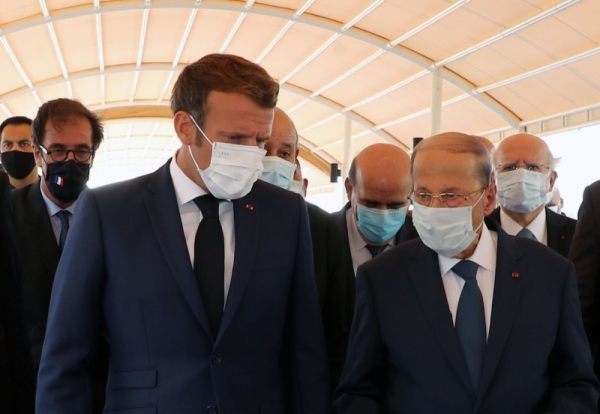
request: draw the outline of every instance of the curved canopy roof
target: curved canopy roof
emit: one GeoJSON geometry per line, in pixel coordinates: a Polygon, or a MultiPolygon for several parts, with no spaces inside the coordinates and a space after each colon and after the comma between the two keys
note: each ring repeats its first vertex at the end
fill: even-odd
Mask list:
{"type": "Polygon", "coordinates": [[[179,144],[173,130],[169,104],[170,90],[182,67],[206,54],[216,52],[238,54],[265,67],[281,85],[279,106],[290,114],[299,132],[304,169],[314,186],[328,182],[330,162],[339,162],[345,169],[354,153],[374,142],[393,142],[410,151],[413,137],[432,135],[432,131],[458,131],[482,135],[496,141],[519,130],[542,134],[600,121],[600,2],[596,0],[349,0],[180,1],[152,0],[5,0],[0,3],[0,120],[13,115],[34,116],[41,102],[59,97],[76,98],[105,118],[106,139],[96,158],[93,171],[96,183],[128,177],[153,170],[171,156],[179,144]]]}

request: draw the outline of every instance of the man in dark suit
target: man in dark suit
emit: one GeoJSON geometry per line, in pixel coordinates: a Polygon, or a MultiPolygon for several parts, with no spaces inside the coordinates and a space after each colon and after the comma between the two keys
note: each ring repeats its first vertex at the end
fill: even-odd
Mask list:
{"type": "Polygon", "coordinates": [[[353,282],[357,267],[380,253],[416,236],[411,217],[407,214],[410,203],[408,197],[411,190],[410,167],[410,159],[406,152],[397,146],[389,144],[374,144],[361,151],[352,161],[345,183],[346,191],[349,201],[340,211],[332,214],[344,255],[344,266],[349,277],[353,282]]]}
{"type": "Polygon", "coordinates": [[[591,360],[581,320],[573,264],[533,240],[507,235],[495,221],[483,218],[495,205],[496,188],[491,178],[492,169],[488,151],[474,138],[460,133],[446,133],[426,139],[418,145],[412,155],[414,222],[420,238],[405,243],[360,266],[357,277],[357,302],[346,362],[335,405],[339,413],[351,414],[390,413],[498,414],[569,413],[595,413],[599,385],[592,371],[591,360]]]}
{"type": "Polygon", "coordinates": [[[310,237],[305,204],[300,196],[256,180],[262,169],[263,147],[270,134],[279,86],[261,67],[237,56],[213,53],[185,67],[176,81],[171,100],[175,130],[183,145],[172,159],[153,174],[83,193],[55,279],[39,376],[36,408],[38,413],[89,413],[88,381],[100,325],[105,324],[111,349],[106,411],[125,413],[315,413],[328,413],[330,396],[326,354],[313,269],[310,237]]]}
{"type": "Polygon", "coordinates": [[[32,140],[32,120],[24,116],[15,116],[5,119],[0,125],[0,155],[2,163],[9,177],[10,184],[12,188],[21,188],[34,183],[38,180],[38,170],[33,153],[32,140]]]}
{"type": "Polygon", "coordinates": [[[34,384],[31,365],[31,360],[22,310],[21,292],[14,255],[12,219],[12,209],[10,199],[10,187],[7,174],[0,172],[0,412],[10,414],[32,414],[34,410],[34,384]]]}
{"type": "Polygon", "coordinates": [[[583,199],[578,212],[578,219],[569,256],[576,268],[583,321],[584,326],[594,358],[596,376],[600,375],[600,360],[599,356],[600,336],[600,181],[596,181],[584,189],[583,199]]]}
{"type": "MultiPolygon", "coordinates": [[[[34,155],[38,166],[42,171],[43,178],[28,186],[14,190],[12,194],[15,211],[16,245],[21,272],[25,317],[33,363],[34,375],[38,372],[47,323],[49,305],[54,277],[79,195],[86,186],[94,154],[103,140],[102,126],[97,116],[78,101],[62,98],[45,102],[39,109],[32,126],[34,155]]],[[[101,339],[99,343],[100,350],[94,377],[95,394],[94,401],[96,413],[102,411],[106,381],[106,370],[107,349],[105,341],[101,339]]]]}
{"type": "MultiPolygon", "coordinates": [[[[313,250],[314,268],[324,330],[333,390],[337,386],[343,365],[351,325],[354,297],[354,288],[353,281],[347,278],[342,265],[342,249],[337,231],[331,220],[330,214],[312,203],[306,202],[307,206],[313,250]]],[[[274,118],[271,136],[265,145],[266,155],[263,161],[265,167],[260,178],[287,190],[301,192],[303,181],[301,177],[296,181],[295,174],[299,169],[297,158],[299,154],[298,135],[292,119],[281,108],[275,108],[274,118]]]]}
{"type": "Polygon", "coordinates": [[[522,236],[535,239],[543,243],[564,257],[568,255],[576,224],[576,220],[556,213],[546,207],[546,198],[548,193],[552,192],[557,176],[555,165],[557,161],[553,157],[546,143],[538,137],[528,134],[516,134],[501,141],[493,155],[493,160],[498,190],[498,201],[500,206],[491,213],[490,217],[497,221],[508,234],[522,236]]]}

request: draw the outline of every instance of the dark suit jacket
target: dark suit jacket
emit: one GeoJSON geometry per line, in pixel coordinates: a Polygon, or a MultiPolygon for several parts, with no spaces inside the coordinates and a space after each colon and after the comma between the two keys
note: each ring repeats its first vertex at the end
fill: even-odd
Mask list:
{"type": "Polygon", "coordinates": [[[598,351],[600,336],[600,181],[597,181],[584,189],[583,199],[578,212],[578,220],[569,257],[575,264],[578,282],[584,327],[586,331],[596,362],[596,373],[600,375],[600,358],[598,358],[598,351]]]}
{"type": "MultiPolygon", "coordinates": [[[[44,200],[40,191],[40,179],[36,183],[12,191],[12,197],[15,210],[16,247],[18,260],[20,266],[25,318],[33,364],[33,373],[35,378],[38,371],[47,323],[48,313],[54,277],[60,257],[60,252],[44,200]]],[[[98,342],[99,351],[93,377],[94,389],[94,412],[101,412],[104,404],[104,390],[106,383],[108,352],[108,347],[105,340],[102,336],[98,342]]]]}
{"type": "Polygon", "coordinates": [[[14,232],[12,226],[12,208],[10,200],[10,188],[7,175],[0,172],[0,412],[8,414],[28,414],[33,413],[34,391],[34,383],[31,365],[31,359],[23,317],[21,290],[18,277],[13,244],[14,232]]]}
{"type": "MultiPolygon", "coordinates": [[[[350,208],[351,205],[349,201],[341,210],[332,214],[333,222],[337,229],[339,240],[343,247],[343,260],[347,275],[351,276],[352,284],[354,285],[355,276],[348,235],[346,215],[346,211],[350,208]]],[[[397,245],[411,239],[418,237],[418,234],[412,222],[411,216],[407,215],[405,222],[398,232],[395,237],[395,245],[397,245]]]]}
{"type": "Polygon", "coordinates": [[[310,223],[317,288],[321,307],[321,314],[323,322],[333,390],[337,387],[343,366],[351,326],[354,302],[354,281],[347,277],[344,265],[343,247],[340,242],[339,233],[328,212],[311,203],[307,203],[308,214],[310,223]]]}
{"type": "Polygon", "coordinates": [[[16,244],[20,267],[24,298],[25,317],[34,368],[34,372],[37,373],[45,334],[49,303],[54,276],[60,257],[59,249],[44,201],[40,191],[40,183],[39,179],[36,183],[13,191],[12,196],[15,212],[16,244]]]}
{"type": "Polygon", "coordinates": [[[168,163],[153,173],[133,180],[83,192],[80,198],[53,287],[48,326],[39,375],[36,408],[38,413],[83,414],[89,404],[87,380],[101,321],[105,322],[111,349],[106,411],[119,410],[119,414],[175,413],[180,414],[207,412],[207,407],[218,407],[219,412],[230,414],[263,413],[284,413],[319,414],[328,412],[330,396],[326,354],[314,276],[312,253],[306,206],[301,196],[260,181],[256,182],[248,195],[233,202],[235,229],[235,256],[231,283],[219,333],[213,338],[203,306],[186,244],[168,163]]]}
{"type": "Polygon", "coordinates": [[[591,359],[581,320],[573,265],[538,242],[508,235],[492,220],[486,219],[486,225],[498,234],[497,255],[492,315],[482,377],[478,393],[473,392],[467,369],[453,324],[440,273],[437,254],[418,239],[404,243],[359,267],[357,279],[357,303],[346,362],[340,386],[336,393],[336,407],[340,413],[364,414],[377,413],[453,414],[476,413],[496,414],[573,413],[595,413],[599,386],[592,370],[591,359]]]}
{"type": "MultiPolygon", "coordinates": [[[[568,256],[576,226],[577,220],[558,214],[546,207],[545,209],[546,213],[547,241],[550,248],[559,254],[564,257],[568,256]]],[[[501,224],[500,215],[500,207],[498,207],[488,216],[501,224]]]]}

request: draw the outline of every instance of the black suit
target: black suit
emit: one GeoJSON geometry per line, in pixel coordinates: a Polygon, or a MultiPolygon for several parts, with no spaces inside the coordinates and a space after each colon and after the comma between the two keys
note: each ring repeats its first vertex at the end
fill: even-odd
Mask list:
{"type": "Polygon", "coordinates": [[[569,257],[575,263],[584,326],[595,360],[595,369],[596,375],[600,375],[600,359],[598,354],[600,334],[600,181],[597,181],[584,189],[583,199],[578,212],[578,220],[569,257]]]}
{"type": "MultiPolygon", "coordinates": [[[[558,214],[546,207],[547,246],[564,257],[568,256],[576,226],[577,220],[558,214]]],[[[501,224],[500,215],[500,207],[498,207],[488,216],[501,224]]]]}
{"type": "Polygon", "coordinates": [[[12,210],[10,202],[10,188],[7,175],[0,172],[0,412],[8,414],[16,413],[20,414],[33,413],[34,394],[33,377],[31,367],[31,361],[22,312],[21,294],[14,255],[12,219],[12,210]]]}
{"type": "Polygon", "coordinates": [[[354,298],[354,281],[347,277],[343,265],[343,252],[339,237],[339,233],[333,223],[330,214],[313,204],[307,203],[313,249],[315,273],[328,354],[330,371],[333,389],[337,386],[344,362],[347,344],[352,321],[354,298]]]}
{"type": "MultiPolygon", "coordinates": [[[[351,205],[349,201],[341,210],[332,214],[332,219],[337,230],[339,239],[343,249],[343,261],[346,271],[346,273],[352,281],[352,286],[354,286],[354,281],[355,275],[352,256],[349,243],[346,215],[346,211],[350,208],[351,205]]],[[[396,235],[394,240],[396,245],[414,238],[418,238],[418,234],[412,222],[411,216],[407,215],[405,222],[396,235]]]]}
{"type": "MultiPolygon", "coordinates": [[[[33,373],[37,376],[46,329],[51,293],[55,274],[60,257],[60,252],[44,200],[41,194],[40,186],[41,180],[22,188],[13,190],[12,196],[15,212],[16,246],[21,272],[25,320],[29,338],[29,343],[33,364],[33,373]]],[[[103,338],[99,343],[98,361],[94,373],[95,401],[95,412],[101,412],[103,404],[107,372],[108,350],[106,342],[103,338]]]]}

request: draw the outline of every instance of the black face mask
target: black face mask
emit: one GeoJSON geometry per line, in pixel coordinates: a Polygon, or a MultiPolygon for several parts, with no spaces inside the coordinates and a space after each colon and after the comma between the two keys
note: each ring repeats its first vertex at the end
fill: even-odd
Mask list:
{"type": "Polygon", "coordinates": [[[19,180],[25,178],[31,173],[35,166],[35,159],[33,153],[15,150],[1,153],[1,160],[4,167],[9,176],[19,180]]]}
{"type": "Polygon", "coordinates": [[[47,164],[47,169],[45,179],[48,188],[52,195],[62,202],[69,202],[77,199],[80,193],[85,189],[87,181],[89,180],[90,164],[77,162],[73,159],[68,161],[47,164]]]}

